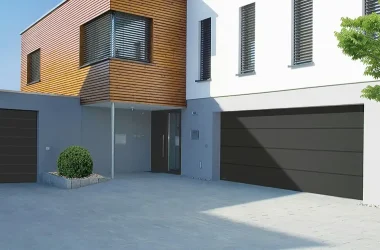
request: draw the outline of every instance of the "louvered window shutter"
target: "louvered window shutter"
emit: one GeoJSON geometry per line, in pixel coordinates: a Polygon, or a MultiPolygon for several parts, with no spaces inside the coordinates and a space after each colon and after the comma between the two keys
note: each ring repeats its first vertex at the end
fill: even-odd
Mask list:
{"type": "Polygon", "coordinates": [[[305,63],[311,63],[313,60],[313,0],[294,0],[294,56],[294,65],[304,64],[305,63]]]}
{"type": "Polygon", "coordinates": [[[27,73],[28,74],[27,81],[29,83],[34,83],[40,81],[40,51],[39,49],[31,53],[27,56],[27,62],[28,66],[27,73]]]}
{"type": "Polygon", "coordinates": [[[254,3],[241,7],[241,67],[240,71],[241,74],[255,72],[255,3],[254,3]]]}
{"type": "Polygon", "coordinates": [[[200,54],[201,52],[200,59],[200,80],[209,80],[211,77],[211,18],[207,18],[209,19],[202,20],[201,23],[201,47],[200,54]]]}
{"type": "Polygon", "coordinates": [[[365,13],[366,15],[374,13],[379,14],[380,14],[380,4],[378,0],[365,0],[365,13]]]}
{"type": "Polygon", "coordinates": [[[119,12],[115,12],[114,23],[114,44],[115,48],[114,55],[117,58],[146,62],[150,62],[151,58],[151,37],[152,19],[119,12]]]}
{"type": "Polygon", "coordinates": [[[82,33],[83,38],[82,59],[82,64],[87,64],[111,57],[112,52],[111,48],[112,38],[112,13],[108,13],[84,25],[82,33]]]}

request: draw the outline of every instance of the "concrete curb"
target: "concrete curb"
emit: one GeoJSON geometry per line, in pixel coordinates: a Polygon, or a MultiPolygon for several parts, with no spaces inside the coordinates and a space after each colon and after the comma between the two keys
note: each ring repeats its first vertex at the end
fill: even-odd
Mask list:
{"type": "Polygon", "coordinates": [[[81,179],[71,179],[60,176],[50,173],[44,173],[40,176],[42,176],[42,183],[47,185],[52,186],[63,189],[75,189],[99,183],[105,182],[110,180],[110,179],[103,177],[89,177],[81,179]]]}

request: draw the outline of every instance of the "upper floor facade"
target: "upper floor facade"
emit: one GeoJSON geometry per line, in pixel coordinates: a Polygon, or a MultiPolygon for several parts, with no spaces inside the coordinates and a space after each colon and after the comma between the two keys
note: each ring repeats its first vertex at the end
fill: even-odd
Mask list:
{"type": "Polygon", "coordinates": [[[66,0],[20,34],[22,42],[21,51],[21,90],[25,92],[34,92],[75,96],[81,96],[81,104],[91,104],[101,102],[121,102],[176,107],[185,107],[186,100],[186,0],[94,0],[90,1],[76,0],[66,0]]]}
{"type": "Polygon", "coordinates": [[[380,6],[377,0],[237,0],[231,1],[209,0],[192,0],[187,2],[187,99],[193,99],[269,92],[323,86],[373,81],[371,77],[363,76],[364,67],[361,63],[345,56],[337,46],[338,42],[334,34],[335,31],[340,31],[341,17],[349,17],[353,18],[373,12],[380,13],[380,6]]]}

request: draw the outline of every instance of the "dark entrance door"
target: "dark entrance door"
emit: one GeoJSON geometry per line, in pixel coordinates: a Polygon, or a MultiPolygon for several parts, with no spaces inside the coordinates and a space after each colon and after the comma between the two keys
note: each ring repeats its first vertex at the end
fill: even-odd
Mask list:
{"type": "Polygon", "coordinates": [[[221,179],[226,180],[279,188],[358,199],[363,199],[363,140],[364,106],[339,106],[337,107],[327,107],[292,109],[236,112],[222,113],[221,146],[221,179]]]}
{"type": "Polygon", "coordinates": [[[37,112],[32,111],[10,110],[0,109],[0,183],[11,183],[32,182],[36,182],[37,170],[37,112]]]}
{"type": "Polygon", "coordinates": [[[167,172],[168,160],[167,149],[168,125],[168,116],[167,112],[154,111],[156,112],[152,112],[152,117],[151,140],[151,168],[152,172],[167,172]]]}
{"type": "Polygon", "coordinates": [[[180,139],[181,115],[180,111],[153,111],[152,114],[151,143],[151,168],[152,172],[165,173],[169,173],[180,174],[181,169],[180,158],[181,157],[180,152],[180,139]]]}

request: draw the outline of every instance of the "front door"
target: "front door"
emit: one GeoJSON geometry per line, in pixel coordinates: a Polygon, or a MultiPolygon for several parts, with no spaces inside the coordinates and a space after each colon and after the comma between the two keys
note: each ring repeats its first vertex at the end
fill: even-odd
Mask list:
{"type": "Polygon", "coordinates": [[[156,111],[152,112],[151,145],[151,168],[152,172],[165,173],[171,173],[180,174],[181,166],[180,152],[181,150],[180,144],[181,122],[181,115],[180,111],[156,111]]]}
{"type": "Polygon", "coordinates": [[[168,114],[165,112],[160,112],[152,112],[152,117],[151,140],[151,168],[152,172],[166,172],[168,164],[167,144],[168,130],[168,117],[167,119],[168,114]]]}

